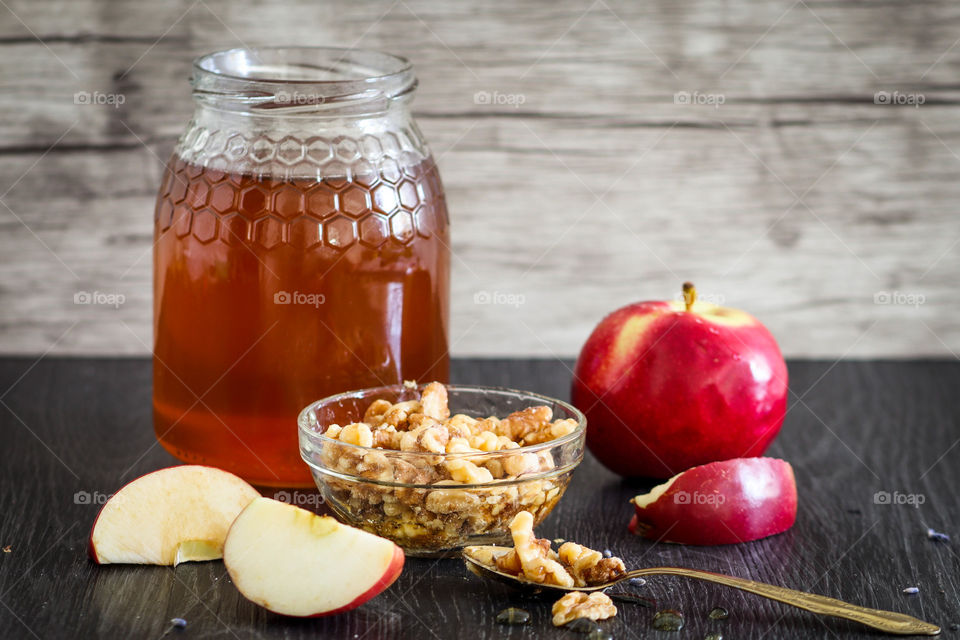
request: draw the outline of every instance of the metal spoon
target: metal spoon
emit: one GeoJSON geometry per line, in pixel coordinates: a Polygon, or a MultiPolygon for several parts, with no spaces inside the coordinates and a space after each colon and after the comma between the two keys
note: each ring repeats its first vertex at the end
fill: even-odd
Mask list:
{"type": "Polygon", "coordinates": [[[677,575],[717,583],[791,605],[817,614],[852,620],[887,633],[901,635],[938,635],[941,631],[940,627],[904,614],[862,607],[824,596],[711,572],[675,567],[652,567],[630,571],[618,579],[607,583],[585,587],[564,587],[534,582],[496,569],[496,557],[509,551],[509,547],[485,546],[471,546],[462,549],[462,555],[468,569],[477,576],[539,591],[550,589],[562,592],[575,591],[597,591],[606,589],[630,578],[651,575],[677,575]]]}

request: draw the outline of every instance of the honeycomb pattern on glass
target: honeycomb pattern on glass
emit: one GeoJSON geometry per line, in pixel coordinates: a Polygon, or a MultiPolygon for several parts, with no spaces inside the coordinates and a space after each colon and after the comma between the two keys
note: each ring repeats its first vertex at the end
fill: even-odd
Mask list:
{"type": "Polygon", "coordinates": [[[424,163],[429,153],[417,134],[404,130],[354,138],[345,136],[298,138],[287,135],[277,139],[266,136],[249,137],[240,133],[208,130],[193,122],[179,142],[176,159],[168,166],[155,214],[156,225],[162,234],[170,230],[179,237],[191,235],[203,244],[217,241],[231,245],[245,242],[267,251],[287,244],[303,250],[322,246],[339,252],[356,244],[377,250],[389,241],[404,246],[418,237],[429,238],[436,228],[434,203],[443,191],[434,165],[424,163]],[[243,176],[262,178],[255,185],[243,176]]]}

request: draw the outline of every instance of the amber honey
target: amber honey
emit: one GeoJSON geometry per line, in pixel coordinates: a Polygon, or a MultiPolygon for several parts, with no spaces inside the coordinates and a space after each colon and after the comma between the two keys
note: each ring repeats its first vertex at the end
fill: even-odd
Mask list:
{"type": "Polygon", "coordinates": [[[431,159],[406,167],[394,165],[373,174],[315,180],[230,173],[192,164],[174,156],[165,172],[155,211],[154,294],[155,313],[154,404],[155,432],[164,447],[181,460],[223,468],[262,486],[293,486],[313,484],[298,452],[296,416],[310,402],[337,392],[410,380],[448,380],[449,231],[446,207],[439,177],[431,159]]]}

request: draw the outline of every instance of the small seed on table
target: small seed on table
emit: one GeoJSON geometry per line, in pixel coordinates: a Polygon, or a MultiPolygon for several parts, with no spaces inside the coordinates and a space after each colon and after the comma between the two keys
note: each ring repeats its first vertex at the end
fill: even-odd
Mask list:
{"type": "Polygon", "coordinates": [[[950,538],[947,534],[936,531],[931,528],[927,528],[927,537],[932,540],[940,542],[950,542],[950,538]]]}

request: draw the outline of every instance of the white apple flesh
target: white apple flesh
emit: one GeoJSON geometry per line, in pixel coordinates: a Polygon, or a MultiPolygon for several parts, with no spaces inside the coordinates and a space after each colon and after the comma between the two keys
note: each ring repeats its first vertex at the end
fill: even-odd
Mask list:
{"type": "Polygon", "coordinates": [[[310,617],[331,615],[358,607],[390,586],[401,573],[404,562],[404,552],[391,541],[341,523],[329,516],[320,516],[295,506],[266,498],[259,498],[248,505],[231,526],[224,547],[224,562],[235,586],[247,598],[273,612],[289,616],[310,617]]]}
{"type": "Polygon", "coordinates": [[[235,518],[249,503],[260,496],[259,492],[239,477],[216,468],[193,465],[183,465],[159,470],[143,476],[124,486],[106,502],[98,515],[91,532],[89,544],[89,555],[98,564],[140,564],[173,565],[188,561],[220,559],[227,531],[235,518]]]}

